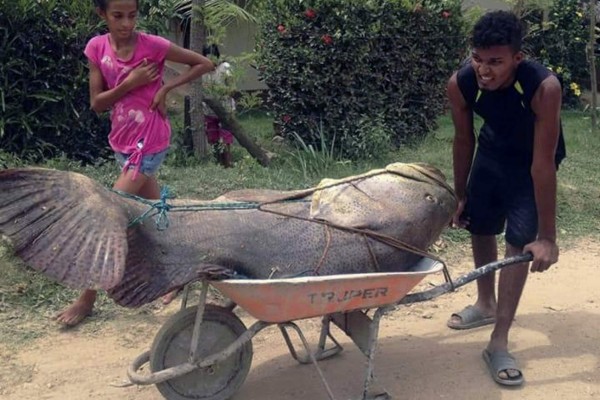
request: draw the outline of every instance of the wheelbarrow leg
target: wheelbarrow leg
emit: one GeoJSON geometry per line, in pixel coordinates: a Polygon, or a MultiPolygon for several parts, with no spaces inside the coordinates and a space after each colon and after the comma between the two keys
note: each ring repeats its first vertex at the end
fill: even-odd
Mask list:
{"type": "Polygon", "coordinates": [[[300,361],[287,332],[287,328],[293,329],[301,340],[310,361],[314,365],[327,392],[328,396],[330,400],[336,400],[329,386],[321,369],[318,364],[317,359],[315,355],[311,350],[308,343],[301,330],[297,325],[291,322],[283,323],[278,325],[291,352],[293,357],[297,360],[300,361]]]}
{"type": "Polygon", "coordinates": [[[372,321],[369,325],[369,332],[368,347],[365,353],[367,360],[367,368],[365,373],[365,377],[362,396],[360,400],[388,400],[392,397],[384,390],[374,390],[371,388],[371,384],[374,378],[374,362],[377,345],[380,320],[387,313],[395,308],[392,306],[378,308],[375,312],[372,321]]]}
{"type": "MultiPolygon", "coordinates": [[[[189,284],[184,286],[183,291],[181,298],[180,311],[185,309],[187,307],[189,299],[191,288],[190,290],[191,285],[189,284]]],[[[236,303],[229,299],[228,298],[222,306],[224,308],[230,311],[233,311],[237,305],[236,303]]]]}
{"type": "Polygon", "coordinates": [[[383,390],[374,390],[371,386],[374,376],[374,360],[376,351],[380,320],[386,313],[394,309],[394,306],[385,306],[377,309],[371,319],[364,311],[354,311],[346,313],[334,313],[329,316],[330,320],[341,330],[349,336],[356,345],[367,358],[367,366],[361,400],[384,400],[392,398],[383,390]]]}
{"type": "MultiPolygon", "coordinates": [[[[317,349],[314,353],[314,358],[318,361],[333,357],[341,352],[343,348],[331,333],[330,328],[331,317],[328,315],[324,317],[323,316],[320,337],[317,349]],[[333,346],[326,349],[327,341],[328,337],[333,342],[333,346]]],[[[279,326],[290,353],[295,360],[302,364],[311,364],[312,362],[310,355],[299,354],[296,350],[291,340],[287,331],[283,325],[279,326]]]]}
{"type": "Polygon", "coordinates": [[[183,291],[181,299],[180,311],[185,309],[186,307],[187,309],[187,305],[189,297],[190,289],[190,285],[188,284],[189,285],[185,285],[183,291]]]}
{"type": "Polygon", "coordinates": [[[202,287],[199,302],[197,306],[197,310],[195,322],[193,330],[191,343],[190,346],[190,352],[189,363],[195,363],[199,359],[198,352],[202,327],[203,318],[206,306],[206,302],[208,291],[209,286],[208,281],[204,280],[202,282],[202,287]]]}
{"type": "Polygon", "coordinates": [[[316,356],[318,360],[323,360],[334,356],[340,353],[344,349],[335,338],[332,334],[330,330],[330,325],[332,320],[330,315],[325,315],[322,320],[322,324],[318,348],[316,356]],[[326,349],[325,347],[327,343],[328,337],[333,343],[333,347],[326,349]]]}

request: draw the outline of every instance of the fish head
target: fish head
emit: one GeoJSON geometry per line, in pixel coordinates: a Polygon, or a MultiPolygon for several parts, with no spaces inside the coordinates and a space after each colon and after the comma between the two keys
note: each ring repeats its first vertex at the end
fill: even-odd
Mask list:
{"type": "Polygon", "coordinates": [[[367,230],[396,238],[414,238],[420,245],[428,245],[438,237],[444,227],[448,225],[457,207],[457,198],[442,172],[432,165],[420,163],[410,164],[402,163],[389,164],[385,169],[374,170],[364,174],[337,181],[325,179],[321,184],[323,190],[314,195],[310,217],[324,220],[342,226],[367,230]]]}

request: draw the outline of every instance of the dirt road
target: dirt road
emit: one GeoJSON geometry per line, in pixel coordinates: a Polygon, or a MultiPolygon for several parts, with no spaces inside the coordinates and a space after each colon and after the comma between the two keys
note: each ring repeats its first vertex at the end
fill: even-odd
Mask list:
{"type": "MultiPolygon", "coordinates": [[[[521,364],[526,381],[523,387],[513,390],[501,388],[491,380],[480,354],[491,331],[490,327],[460,332],[447,329],[445,323],[451,313],[473,301],[476,288],[473,283],[457,292],[426,303],[400,308],[383,320],[376,364],[377,381],[392,394],[394,399],[535,399],[552,400],[600,398],[600,241],[585,240],[562,254],[559,263],[546,273],[531,275],[512,331],[511,350],[521,364]]],[[[164,309],[118,315],[108,321],[89,321],[86,326],[71,331],[53,330],[16,352],[9,352],[0,340],[3,363],[0,367],[0,398],[8,400],[58,399],[63,400],[96,399],[161,400],[161,396],[154,387],[115,388],[110,384],[124,380],[126,369],[135,356],[148,348],[161,323],[177,309],[177,304],[164,309]]],[[[326,395],[312,366],[300,366],[290,357],[278,331],[270,329],[259,334],[254,341],[254,359],[248,378],[233,400],[279,399],[284,400],[325,399],[326,395]]],[[[325,374],[339,399],[357,398],[360,391],[365,357],[346,339],[345,350],[340,356],[322,363],[325,374]]],[[[452,264],[453,276],[470,268],[468,256],[452,264]]],[[[313,342],[318,331],[318,320],[309,320],[302,323],[313,342]]],[[[441,277],[431,277],[424,284],[441,282],[441,277]]],[[[245,323],[253,322],[251,318],[243,316],[245,323]]],[[[338,339],[345,339],[338,331],[338,339]]]]}

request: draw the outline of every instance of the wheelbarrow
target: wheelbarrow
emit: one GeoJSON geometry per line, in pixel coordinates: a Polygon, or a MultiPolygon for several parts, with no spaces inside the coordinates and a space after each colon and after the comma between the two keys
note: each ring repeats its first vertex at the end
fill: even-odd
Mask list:
{"type": "Polygon", "coordinates": [[[182,309],[166,321],[155,337],[151,349],[138,356],[129,367],[128,374],[131,383],[141,385],[154,384],[167,400],[228,400],[242,387],[250,368],[253,354],[251,339],[267,326],[277,325],[292,356],[298,363],[314,365],[330,400],[336,399],[317,361],[334,356],[342,351],[342,347],[332,334],[330,328],[332,323],[345,332],[368,359],[360,400],[377,400],[392,399],[391,395],[383,390],[374,390],[374,363],[380,319],[399,305],[425,301],[454,290],[486,274],[504,267],[532,260],[532,255],[528,253],[488,264],[451,281],[444,264],[424,257],[407,272],[353,274],[261,280],[233,279],[218,281],[203,281],[198,306],[187,307],[187,289],[182,300],[182,309]],[[294,321],[322,316],[320,336],[316,351],[312,351],[302,331],[294,321]],[[446,283],[422,292],[407,294],[426,276],[443,270],[446,275],[446,283]],[[232,301],[230,308],[207,304],[208,285],[212,285],[232,301]],[[248,329],[232,310],[236,304],[257,320],[248,329]],[[295,333],[304,347],[303,354],[296,351],[289,332],[295,333]],[[140,368],[149,363],[151,373],[142,373],[140,368]],[[371,318],[366,311],[374,310],[371,318]]]}

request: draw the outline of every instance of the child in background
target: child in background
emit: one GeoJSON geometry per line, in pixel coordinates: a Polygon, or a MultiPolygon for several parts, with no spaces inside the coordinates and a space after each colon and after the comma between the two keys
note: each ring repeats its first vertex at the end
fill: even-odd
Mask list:
{"type": "MultiPolygon", "coordinates": [[[[86,46],[85,53],[89,61],[89,80],[91,108],[97,112],[111,111],[111,131],[109,135],[109,143],[123,170],[112,188],[149,199],[159,199],[160,191],[155,175],[164,159],[169,148],[171,129],[166,113],[166,96],[172,89],[200,77],[204,74],[215,69],[215,65],[206,57],[180,47],[161,37],[140,32],[135,30],[139,4],[137,0],[94,0],[97,13],[106,23],[109,33],[92,38],[86,46]],[[189,69],[170,81],[163,84],[163,69],[166,60],[189,65],[189,69]]],[[[85,290],[75,302],[57,316],[57,320],[65,325],[74,326],[91,314],[96,298],[96,290],[85,290]]],[[[172,299],[169,293],[162,301],[168,302],[172,299]]]]}
{"type": "MultiPolygon", "coordinates": [[[[226,168],[232,167],[232,163],[230,147],[234,140],[233,134],[221,126],[221,121],[209,107],[205,103],[204,107],[205,121],[205,126],[208,143],[213,146],[218,162],[226,168]]],[[[212,44],[203,48],[203,55],[207,57],[212,57],[218,65],[214,71],[202,77],[204,85],[227,85],[227,80],[232,77],[231,66],[227,61],[219,62],[220,52],[217,45],[212,44]]],[[[234,99],[228,95],[224,95],[220,101],[226,111],[232,114],[236,109],[236,104],[234,99]]]]}

